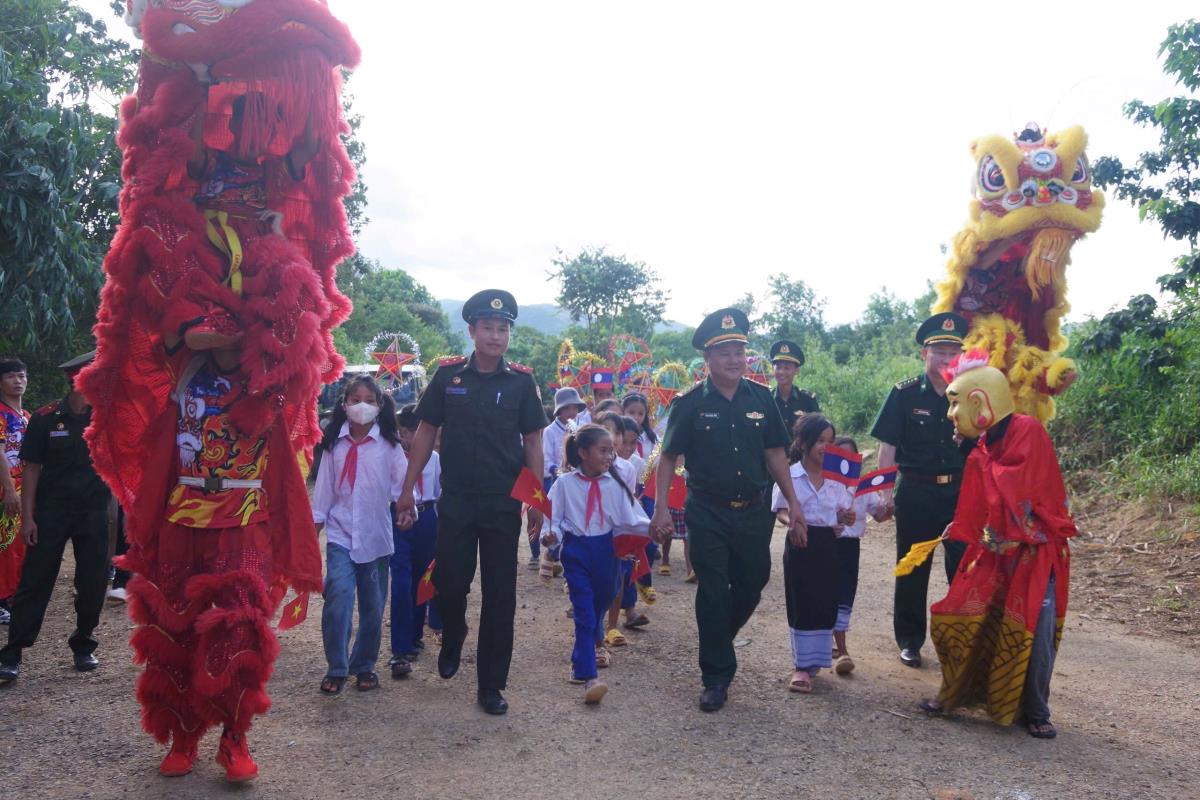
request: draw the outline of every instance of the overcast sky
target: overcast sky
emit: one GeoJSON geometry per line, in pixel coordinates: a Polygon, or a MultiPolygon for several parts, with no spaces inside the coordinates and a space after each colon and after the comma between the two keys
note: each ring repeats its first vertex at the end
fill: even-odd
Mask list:
{"type": "MultiPolygon", "coordinates": [[[[1090,135],[1089,156],[1117,155],[1129,162],[1156,140],[1121,116],[1121,107],[1132,97],[1153,101],[1182,92],[1162,74],[1157,50],[1170,24],[1187,20],[1197,7],[1185,2],[1146,2],[1105,13],[1099,3],[975,3],[621,2],[380,2],[329,0],[363,46],[364,59],[350,84],[364,120],[370,224],[360,243],[365,255],[410,272],[438,297],[462,299],[480,287],[508,287],[522,303],[552,302],[557,290],[545,277],[554,253],[599,245],[655,268],[670,294],[668,317],[688,323],[748,291],[765,297],[766,277],[777,271],[802,279],[828,299],[827,319],[836,323],[857,319],[871,293],[885,286],[908,299],[945,269],[940,249],[965,222],[974,169],[967,147],[977,135],[1011,133],[1032,120],[1051,130],[1081,123],[1090,135]]],[[[1169,241],[1128,207],[1111,200],[1101,230],[1075,247],[1069,275],[1073,318],[1103,313],[1137,293],[1150,292],[1183,246],[1169,241]]]]}

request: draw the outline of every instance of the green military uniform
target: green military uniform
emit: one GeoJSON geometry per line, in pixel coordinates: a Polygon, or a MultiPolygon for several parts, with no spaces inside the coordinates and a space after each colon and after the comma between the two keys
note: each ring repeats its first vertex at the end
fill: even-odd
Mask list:
{"type": "MultiPolygon", "coordinates": [[[[733,679],[737,664],[732,641],[758,604],[770,574],[770,540],[774,522],[768,496],[773,480],[767,469],[764,452],[770,448],[786,448],[790,438],[768,389],[743,378],[729,400],[716,389],[711,377],[674,399],[662,445],[664,453],[685,456],[689,492],[685,511],[692,565],[698,578],[696,613],[699,636],[699,659],[705,687],[725,686],[733,679]]],[[[708,316],[698,329],[692,343],[700,350],[728,340],[745,342],[749,325],[745,315],[734,309],[724,309],[708,316]]]]}
{"type": "MultiPolygon", "coordinates": [[[[815,396],[810,392],[800,389],[793,384],[785,398],[777,386],[771,391],[785,424],[790,431],[799,417],[806,413],[818,413],[820,408],[815,396]]],[[[787,340],[779,340],[771,346],[769,358],[772,364],[782,361],[792,363],[799,367],[804,365],[805,359],[802,349],[797,343],[787,340]]]]}
{"type": "MultiPolygon", "coordinates": [[[[475,576],[477,554],[481,579],[481,599],[477,664],[479,689],[502,690],[506,686],[512,652],[515,610],[516,554],[521,526],[520,503],[509,495],[525,463],[523,436],[542,429],[547,422],[536,383],[529,369],[501,360],[497,371],[479,372],[474,355],[442,360],[415,411],[421,421],[441,429],[442,494],[438,506],[438,531],[433,582],[437,590],[435,601],[444,623],[444,640],[456,653],[467,633],[466,614],[468,592],[475,576]]],[[[463,318],[470,323],[486,316],[514,320],[518,309],[510,293],[490,289],[473,296],[463,307],[463,318]]]]}
{"type": "MultiPolygon", "coordinates": [[[[894,497],[897,534],[897,561],[906,554],[914,543],[939,537],[954,516],[964,459],[954,439],[954,425],[947,417],[949,399],[935,390],[926,374],[898,382],[888,395],[870,433],[875,438],[896,448],[896,462],[900,473],[894,497]]],[[[897,644],[903,650],[919,651],[926,638],[927,594],[932,558],[908,575],[896,578],[894,601],[894,631],[897,644]]],[[[967,321],[957,315],[947,313],[932,316],[918,330],[917,341],[923,347],[941,343],[960,345],[968,330],[967,321]]],[[[953,575],[965,548],[962,542],[945,542],[945,567],[948,581],[953,575]]]]}

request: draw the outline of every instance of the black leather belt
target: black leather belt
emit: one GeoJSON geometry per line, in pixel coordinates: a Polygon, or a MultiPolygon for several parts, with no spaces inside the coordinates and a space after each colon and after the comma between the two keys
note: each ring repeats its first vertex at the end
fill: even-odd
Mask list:
{"type": "Polygon", "coordinates": [[[729,498],[698,490],[689,489],[689,491],[709,503],[733,510],[745,510],[757,507],[763,503],[765,498],[765,493],[761,493],[754,497],[748,498],[729,498]]]}
{"type": "Polygon", "coordinates": [[[949,485],[958,482],[961,477],[961,473],[957,472],[945,474],[937,474],[920,472],[909,470],[901,469],[900,474],[907,480],[912,480],[916,482],[940,485],[949,485]]]}

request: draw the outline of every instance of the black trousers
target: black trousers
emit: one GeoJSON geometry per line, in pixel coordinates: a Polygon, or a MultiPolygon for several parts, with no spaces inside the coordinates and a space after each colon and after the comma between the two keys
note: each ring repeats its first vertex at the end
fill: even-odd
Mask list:
{"type": "MultiPolygon", "coordinates": [[[[953,518],[958,494],[958,484],[940,485],[907,481],[902,477],[895,496],[895,512],[897,536],[897,562],[906,555],[913,544],[939,537],[953,518]]],[[[925,642],[927,629],[928,585],[933,561],[932,557],[910,574],[895,579],[894,609],[894,633],[898,648],[919,650],[925,642]]],[[[946,541],[944,545],[945,569],[948,581],[952,578],[965,551],[965,543],[946,541]]]]}
{"type": "Polygon", "coordinates": [[[28,548],[17,590],[12,600],[12,617],[7,645],[0,651],[0,663],[19,663],[22,650],[33,646],[39,634],[59,571],[67,542],[71,542],[76,563],[74,581],[77,594],[75,599],[76,627],[68,642],[75,654],[91,654],[99,644],[92,634],[99,623],[108,577],[108,520],[106,507],[93,510],[49,509],[35,511],[34,517],[38,530],[38,540],[35,546],[28,548]]]}
{"type": "Polygon", "coordinates": [[[506,496],[482,495],[446,492],[438,504],[438,529],[433,582],[437,592],[435,603],[443,621],[443,641],[460,642],[466,637],[468,628],[466,620],[467,597],[478,566],[481,579],[481,599],[477,659],[478,686],[482,689],[506,689],[513,647],[516,596],[517,552],[521,528],[520,503],[506,496]]]}

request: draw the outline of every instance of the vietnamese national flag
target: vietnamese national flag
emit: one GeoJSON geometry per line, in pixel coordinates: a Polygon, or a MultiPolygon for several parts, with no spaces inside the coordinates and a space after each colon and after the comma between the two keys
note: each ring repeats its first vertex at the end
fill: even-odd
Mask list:
{"type": "Polygon", "coordinates": [[[859,482],[855,493],[855,497],[861,496],[893,487],[896,482],[898,469],[895,465],[887,468],[876,470],[863,476],[859,482]]]}
{"type": "Polygon", "coordinates": [[[523,467],[510,493],[510,496],[540,510],[546,516],[551,516],[551,504],[543,488],[543,481],[534,475],[528,467],[523,467]]]}
{"type": "Polygon", "coordinates": [[[434,558],[430,563],[427,569],[418,584],[415,600],[416,605],[422,605],[430,601],[436,594],[436,589],[432,581],[432,577],[436,561],[434,558]]]}
{"type": "MultiPolygon", "coordinates": [[[[672,479],[668,494],[668,509],[682,510],[686,503],[687,493],[686,482],[682,475],[675,474],[672,479]]],[[[643,496],[655,501],[656,493],[656,470],[652,470],[643,489],[643,496]]]]}
{"type": "Polygon", "coordinates": [[[649,537],[641,534],[627,534],[615,534],[613,541],[614,553],[619,558],[624,558],[628,556],[634,556],[635,560],[630,582],[635,584],[639,578],[651,572],[649,561],[646,551],[646,547],[649,542],[649,537]]]}
{"type": "Polygon", "coordinates": [[[858,488],[861,473],[862,459],[861,455],[852,451],[842,449],[832,445],[828,445],[825,450],[822,473],[824,477],[853,488],[858,488]]]}
{"type": "Polygon", "coordinates": [[[305,620],[307,616],[309,600],[308,592],[299,595],[284,607],[281,617],[277,626],[277,630],[284,631],[293,628],[305,620]]]}

